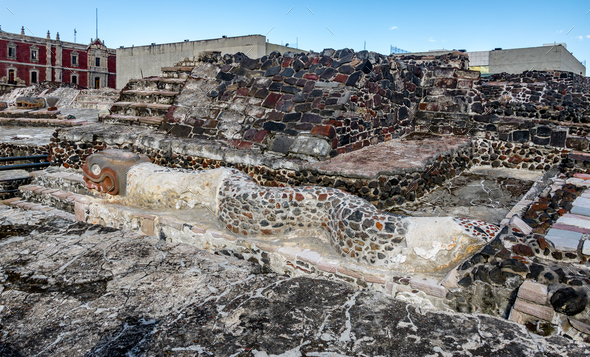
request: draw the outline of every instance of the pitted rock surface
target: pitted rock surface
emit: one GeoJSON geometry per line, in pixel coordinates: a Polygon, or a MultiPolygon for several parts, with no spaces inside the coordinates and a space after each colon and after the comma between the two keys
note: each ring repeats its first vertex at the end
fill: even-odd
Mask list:
{"type": "Polygon", "coordinates": [[[523,326],[489,316],[436,312],[387,297],[380,293],[355,290],[348,285],[320,279],[294,278],[272,274],[260,274],[260,268],[249,262],[203,252],[189,245],[166,243],[130,232],[71,222],[30,211],[5,209],[0,212],[0,262],[4,275],[0,289],[0,356],[108,356],[123,355],[146,356],[423,356],[562,356],[584,356],[590,354],[590,347],[559,337],[545,338],[528,334],[523,326]]]}

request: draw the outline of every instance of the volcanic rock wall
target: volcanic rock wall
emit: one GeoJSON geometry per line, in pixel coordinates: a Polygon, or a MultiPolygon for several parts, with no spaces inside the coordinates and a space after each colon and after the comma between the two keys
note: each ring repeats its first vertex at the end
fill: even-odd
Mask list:
{"type": "Polygon", "coordinates": [[[442,90],[433,88],[430,93],[438,95],[429,95],[420,106],[420,110],[416,115],[416,130],[422,132],[430,132],[438,134],[464,134],[517,143],[528,143],[541,146],[550,146],[585,151],[590,147],[587,137],[590,130],[590,79],[568,72],[552,71],[539,72],[531,71],[520,74],[499,74],[480,79],[471,90],[459,92],[455,89],[442,90]]]}

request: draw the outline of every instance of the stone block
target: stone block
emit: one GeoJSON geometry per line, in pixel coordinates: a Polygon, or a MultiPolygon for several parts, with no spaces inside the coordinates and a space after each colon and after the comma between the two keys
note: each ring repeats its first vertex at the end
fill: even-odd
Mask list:
{"type": "Polygon", "coordinates": [[[526,301],[520,298],[517,298],[514,305],[513,309],[544,320],[551,322],[554,316],[554,310],[550,307],[545,306],[529,302],[526,301]]]}
{"type": "Polygon", "coordinates": [[[579,244],[579,240],[572,239],[553,236],[546,235],[545,239],[551,242],[555,247],[558,251],[571,252],[576,252],[579,244]]]}
{"type": "Polygon", "coordinates": [[[509,320],[520,324],[525,324],[528,320],[528,316],[525,314],[521,312],[514,309],[512,309],[509,318],[509,320]]]}
{"type": "Polygon", "coordinates": [[[197,234],[205,234],[207,231],[208,230],[204,227],[202,227],[192,226],[191,231],[197,234]]]}
{"type": "Polygon", "coordinates": [[[337,272],[357,279],[361,279],[362,278],[362,274],[350,270],[346,268],[338,266],[340,267],[337,268],[337,272]]]}
{"type": "Polygon", "coordinates": [[[281,255],[288,259],[288,260],[295,261],[297,257],[297,255],[303,251],[303,249],[298,247],[292,246],[283,246],[278,249],[277,252],[281,255]]]}
{"type": "Polygon", "coordinates": [[[590,255],[590,240],[585,240],[583,244],[582,250],[582,254],[586,255],[590,255]]]}
{"type": "Polygon", "coordinates": [[[580,321],[570,318],[568,318],[568,320],[571,326],[575,329],[587,335],[590,335],[590,325],[584,323],[580,321]]]}
{"type": "Polygon", "coordinates": [[[317,268],[320,270],[330,273],[335,273],[339,270],[339,266],[338,264],[334,262],[321,259],[320,259],[317,264],[317,268]]]}
{"type": "Polygon", "coordinates": [[[457,270],[457,268],[456,268],[447,273],[447,274],[443,280],[441,285],[445,288],[448,289],[458,288],[458,280],[459,274],[457,270]]]}
{"type": "Polygon", "coordinates": [[[326,158],[329,154],[332,148],[330,143],[326,139],[322,138],[300,135],[295,139],[290,147],[289,151],[296,154],[308,155],[319,159],[326,158]]]}
{"type": "Polygon", "coordinates": [[[144,218],[141,222],[141,232],[146,235],[151,236],[155,234],[155,224],[153,219],[144,218]]]}
{"type": "Polygon", "coordinates": [[[321,253],[311,250],[307,249],[297,254],[297,259],[310,263],[314,265],[317,265],[317,263],[321,257],[321,253]]]}
{"type": "Polygon", "coordinates": [[[511,227],[517,228],[518,229],[526,235],[529,235],[532,231],[533,229],[521,219],[517,216],[512,216],[509,223],[511,227]]]}
{"type": "Polygon", "coordinates": [[[526,280],[520,287],[518,291],[518,297],[525,300],[542,305],[546,305],[548,295],[547,286],[542,284],[533,282],[530,280],[526,280]]]}
{"type": "Polygon", "coordinates": [[[371,283],[384,284],[386,283],[386,279],[385,278],[381,276],[369,275],[363,275],[363,279],[366,281],[371,283]]]}
{"type": "Polygon", "coordinates": [[[439,284],[437,280],[432,278],[429,278],[421,276],[416,276],[411,279],[410,282],[411,287],[414,289],[420,290],[426,293],[426,294],[442,298],[446,298],[447,291],[445,287],[439,284]]]}

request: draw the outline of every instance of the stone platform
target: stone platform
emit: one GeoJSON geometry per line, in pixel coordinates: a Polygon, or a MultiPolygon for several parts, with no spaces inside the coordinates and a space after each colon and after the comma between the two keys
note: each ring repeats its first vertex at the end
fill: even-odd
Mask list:
{"type": "Polygon", "coordinates": [[[471,142],[470,138],[457,136],[440,136],[424,134],[417,134],[367,147],[359,150],[337,156],[334,158],[312,164],[309,166],[317,169],[319,173],[336,174],[351,177],[373,178],[382,175],[388,175],[425,170],[429,163],[435,162],[438,157],[456,153],[459,149],[469,146],[471,142]]]}

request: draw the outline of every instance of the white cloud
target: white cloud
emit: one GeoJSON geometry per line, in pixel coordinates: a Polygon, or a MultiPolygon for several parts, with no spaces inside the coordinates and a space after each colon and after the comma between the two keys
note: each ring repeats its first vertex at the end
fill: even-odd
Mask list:
{"type": "Polygon", "coordinates": [[[590,38],[590,35],[586,35],[587,38],[590,38]]]}
{"type": "Polygon", "coordinates": [[[395,30],[399,28],[397,26],[393,26],[389,28],[391,29],[389,30],[395,30]]]}
{"type": "Polygon", "coordinates": [[[583,40],[585,38],[582,36],[576,36],[578,37],[574,37],[580,40],[583,40]]]}
{"type": "Polygon", "coordinates": [[[431,37],[428,41],[431,42],[436,42],[436,40],[431,37]]]}
{"type": "Polygon", "coordinates": [[[559,30],[555,32],[559,33],[562,33],[564,31],[562,30],[559,30]]]}

